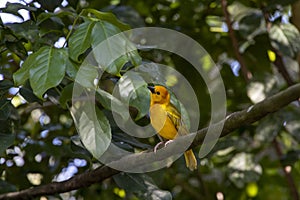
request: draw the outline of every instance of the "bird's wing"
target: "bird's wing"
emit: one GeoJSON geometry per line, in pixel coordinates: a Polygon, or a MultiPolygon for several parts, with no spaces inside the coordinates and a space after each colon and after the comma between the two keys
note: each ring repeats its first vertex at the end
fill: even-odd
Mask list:
{"type": "Polygon", "coordinates": [[[181,117],[180,113],[176,108],[175,106],[171,104],[167,108],[167,115],[170,120],[171,120],[175,127],[178,132],[179,135],[184,135],[188,134],[187,128],[186,127],[181,117]]]}

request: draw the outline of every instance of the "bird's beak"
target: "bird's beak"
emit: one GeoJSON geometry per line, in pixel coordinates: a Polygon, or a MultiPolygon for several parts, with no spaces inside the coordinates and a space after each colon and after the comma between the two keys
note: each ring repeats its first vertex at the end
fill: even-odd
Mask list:
{"type": "Polygon", "coordinates": [[[152,86],[147,86],[147,88],[152,92],[150,93],[155,93],[155,88],[152,86]]]}

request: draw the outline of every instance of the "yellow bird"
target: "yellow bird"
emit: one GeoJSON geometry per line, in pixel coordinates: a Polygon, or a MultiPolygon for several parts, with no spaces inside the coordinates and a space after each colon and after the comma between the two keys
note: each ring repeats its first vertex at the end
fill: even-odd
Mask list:
{"type": "MultiPolygon", "coordinates": [[[[173,140],[179,135],[185,135],[189,133],[186,128],[181,118],[181,114],[176,108],[170,101],[170,95],[167,89],[163,86],[148,86],[148,88],[151,92],[150,105],[150,118],[151,124],[158,133],[161,136],[165,139],[169,140],[168,142],[173,140]]],[[[194,154],[191,149],[184,152],[185,162],[186,160],[186,166],[192,171],[197,169],[197,161],[194,154]]],[[[155,146],[154,150],[155,152],[160,143],[155,146]]]]}

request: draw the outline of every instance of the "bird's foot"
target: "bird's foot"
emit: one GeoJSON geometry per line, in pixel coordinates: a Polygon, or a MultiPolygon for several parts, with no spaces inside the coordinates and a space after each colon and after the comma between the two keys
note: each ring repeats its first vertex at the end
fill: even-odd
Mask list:
{"type": "Polygon", "coordinates": [[[165,144],[164,146],[166,147],[167,145],[173,142],[173,140],[168,140],[165,144]]]}
{"type": "Polygon", "coordinates": [[[164,145],[165,148],[168,144],[169,144],[173,142],[173,140],[167,140],[169,141],[164,142],[166,141],[162,141],[157,144],[156,145],[154,148],[154,153],[156,153],[160,146],[163,145],[164,145]]]}
{"type": "Polygon", "coordinates": [[[155,154],[158,149],[160,145],[161,147],[161,145],[166,143],[163,141],[161,142],[159,142],[159,143],[155,145],[154,150],[154,152],[155,154]]]}

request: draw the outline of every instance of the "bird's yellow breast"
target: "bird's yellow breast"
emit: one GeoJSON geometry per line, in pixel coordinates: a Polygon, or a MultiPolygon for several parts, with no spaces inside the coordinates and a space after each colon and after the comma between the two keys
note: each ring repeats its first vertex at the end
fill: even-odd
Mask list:
{"type": "Polygon", "coordinates": [[[166,139],[170,140],[174,139],[177,135],[177,131],[176,128],[171,120],[168,116],[168,114],[166,110],[165,105],[159,104],[155,104],[150,107],[150,117],[151,123],[154,128],[158,133],[161,136],[166,139]]]}

